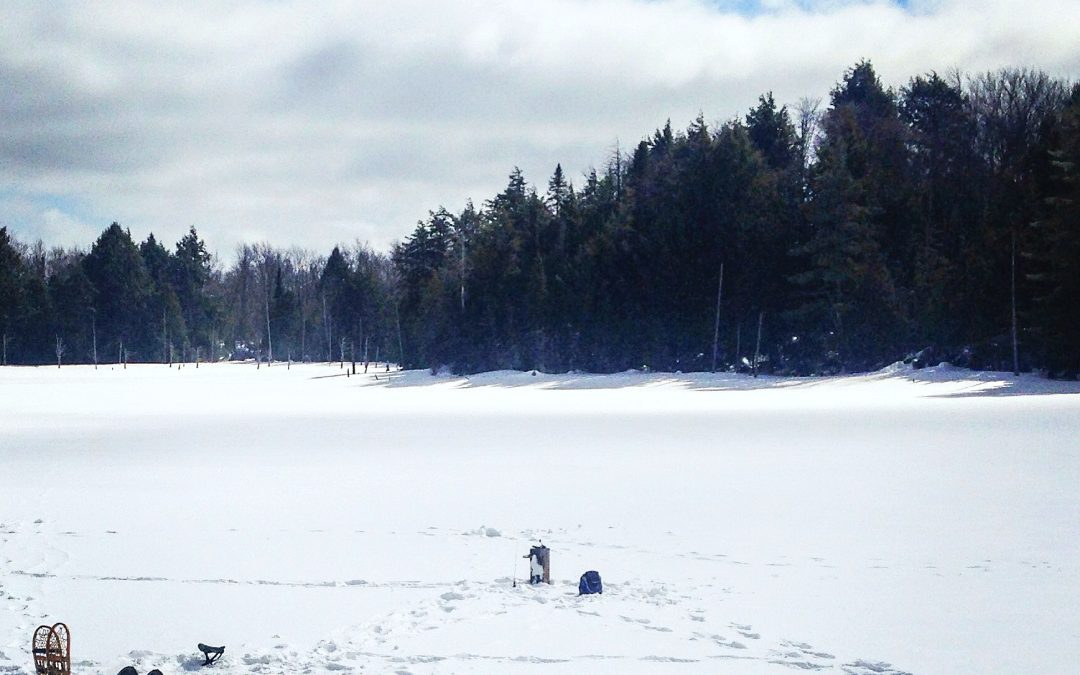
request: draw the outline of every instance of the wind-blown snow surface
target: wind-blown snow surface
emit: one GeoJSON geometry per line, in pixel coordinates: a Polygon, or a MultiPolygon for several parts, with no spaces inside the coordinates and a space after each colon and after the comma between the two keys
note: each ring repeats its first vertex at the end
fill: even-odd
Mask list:
{"type": "Polygon", "coordinates": [[[0,672],[30,672],[29,637],[38,623],[68,622],[77,673],[114,673],[127,664],[171,674],[198,668],[197,642],[227,645],[215,672],[584,673],[786,673],[794,669],[846,673],[1064,673],[1080,671],[1080,389],[1075,385],[941,368],[914,373],[899,366],[873,375],[813,380],[632,373],[608,376],[495,373],[465,379],[409,372],[345,378],[337,366],[219,365],[201,367],[3,368],[0,379],[0,672]],[[512,585],[528,573],[521,557],[538,537],[552,548],[553,586],[512,585]],[[578,576],[599,569],[606,585],[603,596],[576,597],[578,576]]]}

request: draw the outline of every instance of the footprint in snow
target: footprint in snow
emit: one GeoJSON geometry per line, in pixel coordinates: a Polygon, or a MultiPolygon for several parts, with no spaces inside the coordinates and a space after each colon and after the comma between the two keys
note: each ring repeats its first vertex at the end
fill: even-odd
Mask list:
{"type": "Polygon", "coordinates": [[[748,649],[746,645],[740,642],[734,640],[728,641],[722,636],[716,635],[710,636],[716,644],[723,647],[731,649],[743,650],[748,649]]]}
{"type": "Polygon", "coordinates": [[[798,642],[786,641],[782,643],[787,649],[786,651],[770,651],[770,663],[787,666],[794,669],[807,670],[820,670],[833,668],[833,664],[828,661],[834,658],[831,654],[813,651],[813,647],[809,644],[798,642]]]}
{"type": "Polygon", "coordinates": [[[842,665],[842,670],[849,675],[912,675],[909,673],[894,669],[891,663],[879,662],[875,662],[865,661],[860,659],[852,663],[842,665]]]}
{"type": "Polygon", "coordinates": [[[815,651],[813,647],[807,643],[791,641],[784,641],[783,645],[790,648],[798,650],[803,654],[813,657],[823,659],[834,659],[835,657],[827,652],[815,651]]]}

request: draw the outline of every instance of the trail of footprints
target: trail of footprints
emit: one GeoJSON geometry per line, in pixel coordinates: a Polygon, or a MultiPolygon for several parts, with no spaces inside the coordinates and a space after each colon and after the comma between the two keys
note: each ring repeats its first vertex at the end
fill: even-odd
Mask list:
{"type": "MultiPolygon", "coordinates": [[[[250,673],[272,673],[352,670],[374,661],[383,661],[398,673],[414,673],[409,667],[422,667],[449,660],[519,663],[557,663],[576,660],[630,660],[634,657],[607,655],[582,655],[572,659],[553,659],[530,655],[502,657],[465,653],[451,655],[395,654],[395,642],[404,634],[435,630],[471,618],[458,611],[462,603],[481,601],[483,595],[505,594],[506,579],[491,583],[455,582],[453,588],[407,609],[392,612],[378,620],[351,630],[342,638],[343,646],[333,640],[320,642],[312,652],[298,652],[283,644],[275,645],[270,652],[235,656],[230,671],[239,667],[250,673]]],[[[706,640],[725,650],[708,658],[737,658],[766,661],[796,670],[814,671],[831,670],[850,675],[908,675],[886,663],[861,660],[839,664],[833,655],[802,642],[786,640],[759,655],[748,653],[761,636],[750,624],[730,623],[730,628],[736,637],[694,631],[688,640],[706,640]]],[[[512,602],[495,610],[496,614],[505,614],[514,606],[532,602],[550,604],[557,610],[572,609],[580,616],[603,618],[603,612],[580,607],[571,594],[551,596],[536,594],[510,596],[512,602]]],[[[616,614],[621,621],[652,632],[675,633],[673,628],[654,624],[653,619],[616,614]]],[[[669,663],[698,663],[700,658],[671,655],[646,655],[638,660],[669,663]]],[[[136,650],[128,656],[137,663],[162,663],[171,657],[136,650]]],[[[29,672],[13,664],[0,651],[0,674],[29,672]]],[[[193,664],[187,656],[175,656],[178,671],[189,670],[193,664]]],[[[707,620],[703,610],[693,610],[687,615],[692,622],[703,623],[707,620]]],[[[627,597],[652,597],[649,592],[624,587],[627,597]]],[[[14,599],[0,588],[5,604],[14,599]]],[[[81,666],[91,668],[99,664],[84,661],[81,666]]]]}
{"type": "MultiPolygon", "coordinates": [[[[3,609],[3,626],[10,631],[11,640],[0,649],[0,673],[27,673],[19,663],[29,653],[19,639],[29,634],[38,623],[38,617],[32,616],[34,597],[41,590],[35,584],[12,583],[10,576],[14,567],[28,561],[14,560],[7,553],[12,549],[7,545],[11,537],[19,533],[17,524],[0,523],[0,550],[5,552],[0,561],[0,605],[3,609]]],[[[46,561],[43,555],[35,564],[40,564],[46,561]]],[[[41,520],[35,524],[40,526],[41,520]]]]}
{"type": "MultiPolygon", "coordinates": [[[[559,663],[569,661],[608,660],[636,660],[670,663],[699,663],[703,658],[676,655],[649,655],[638,657],[615,655],[587,654],[568,659],[544,658],[537,656],[504,657],[464,653],[443,656],[429,655],[393,655],[395,639],[406,633],[434,630],[444,627],[450,622],[465,621],[470,617],[455,615],[460,604],[495,599],[504,603],[495,612],[502,615],[517,607],[533,602],[552,605],[555,610],[572,610],[579,616],[604,619],[608,604],[586,609],[571,592],[550,596],[540,593],[507,595],[506,578],[492,583],[457,582],[455,590],[448,591],[407,610],[392,612],[378,621],[349,631],[343,648],[333,641],[319,645],[329,664],[336,664],[333,669],[342,669],[343,663],[356,658],[379,659],[405,666],[399,673],[412,673],[407,667],[452,660],[533,663],[559,663]]],[[[848,675],[910,675],[895,669],[888,663],[858,660],[849,663],[839,662],[835,656],[804,642],[783,639],[774,649],[757,647],[762,635],[749,624],[731,623],[729,627],[735,637],[695,631],[686,638],[690,641],[708,641],[724,651],[704,658],[725,659],[731,658],[764,661],[795,670],[816,671],[830,670],[848,675]]],[[[621,596],[632,601],[648,599],[654,604],[675,603],[668,598],[657,599],[657,592],[637,589],[630,584],[612,584],[606,597],[621,596]]],[[[617,606],[612,609],[618,620],[644,630],[672,634],[677,639],[676,631],[649,618],[631,616],[617,606]]],[[[703,623],[707,621],[705,610],[695,609],[686,615],[694,623],[703,623]]]]}
{"type": "MultiPolygon", "coordinates": [[[[655,618],[655,608],[675,608],[694,599],[692,595],[676,593],[666,585],[658,582],[609,584],[604,604],[582,603],[569,582],[565,593],[509,592],[509,579],[498,579],[492,582],[414,583],[393,584],[434,591],[433,596],[408,608],[393,611],[377,620],[341,632],[340,638],[322,641],[311,651],[298,651],[278,643],[269,650],[230,657],[229,672],[272,673],[359,670],[381,661],[398,674],[411,674],[410,666],[429,671],[431,664],[449,660],[518,663],[553,663],[596,660],[638,660],[669,663],[698,663],[704,658],[765,661],[795,670],[840,672],[846,675],[908,675],[887,663],[864,660],[841,662],[835,656],[801,641],[783,640],[771,647],[761,645],[761,634],[748,624],[729,623],[730,635],[691,630],[684,639],[714,644],[721,652],[691,657],[676,654],[635,656],[588,654],[569,659],[554,659],[531,655],[504,657],[465,653],[451,655],[397,654],[397,643],[406,635],[431,631],[474,618],[475,613],[460,611],[467,603],[494,602],[489,613],[499,616],[528,603],[550,604],[555,611],[571,610],[589,620],[616,619],[645,631],[670,634],[674,640],[681,639],[677,631],[656,619],[632,616],[635,603],[647,605],[655,618]]],[[[61,550],[46,550],[34,564],[15,570],[12,559],[0,558],[0,602],[6,613],[18,616],[15,633],[27,634],[38,619],[30,614],[33,597],[17,597],[10,592],[8,579],[18,576],[33,582],[54,577],[49,571],[66,557],[61,550]]],[[[370,585],[364,581],[282,584],[273,581],[201,580],[176,580],[142,577],[121,580],[145,582],[164,581],[207,583],[330,586],[370,585]]],[[[128,655],[135,663],[163,663],[174,660],[179,673],[193,668],[189,656],[172,656],[136,651],[128,655]]],[[[24,656],[15,644],[0,649],[0,674],[29,673],[13,661],[24,656]]],[[[707,612],[699,607],[682,615],[696,625],[708,624],[707,612]]],[[[0,542],[17,532],[0,523],[0,542]]],[[[79,664],[83,669],[99,667],[97,663],[86,661],[79,664]]],[[[711,560],[727,557],[716,553],[711,560]]],[[[692,556],[706,558],[695,551],[692,556]]]]}

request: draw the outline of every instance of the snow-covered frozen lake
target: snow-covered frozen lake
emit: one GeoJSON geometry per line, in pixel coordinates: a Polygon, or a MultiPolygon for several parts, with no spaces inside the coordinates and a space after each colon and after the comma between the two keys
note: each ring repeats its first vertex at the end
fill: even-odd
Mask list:
{"type": "Polygon", "coordinates": [[[0,368],[0,672],[30,673],[30,633],[42,622],[70,625],[77,673],[115,673],[125,665],[172,674],[197,669],[197,642],[227,645],[215,672],[582,673],[790,673],[793,669],[845,673],[1080,673],[1080,385],[938,368],[915,373],[899,367],[871,375],[812,380],[634,373],[606,376],[493,373],[465,379],[411,372],[345,377],[337,366],[221,364],[201,367],[0,368]],[[525,552],[538,538],[552,548],[552,586],[528,587],[525,552]],[[604,595],[577,597],[577,579],[590,568],[603,574],[604,595]]]}

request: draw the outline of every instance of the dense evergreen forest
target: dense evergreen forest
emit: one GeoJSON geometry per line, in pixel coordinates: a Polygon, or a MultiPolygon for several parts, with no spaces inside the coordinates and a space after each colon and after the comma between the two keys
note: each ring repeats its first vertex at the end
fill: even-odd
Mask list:
{"type": "Polygon", "coordinates": [[[447,367],[460,372],[507,368],[567,371],[758,369],[778,373],[817,374],[869,370],[906,357],[919,364],[946,361],[975,368],[1041,370],[1053,377],[1075,377],[1080,371],[1080,87],[1033,70],[1009,69],[973,77],[917,75],[898,91],[884,88],[869,61],[850,68],[824,102],[805,99],[791,110],[766,93],[746,115],[711,128],[701,115],[683,132],[666,125],[626,153],[617,150],[575,186],[558,165],[541,193],[514,169],[504,190],[477,207],[434,211],[387,255],[361,245],[334,248],[329,255],[245,244],[229,262],[213,258],[194,228],[170,250],[152,236],[139,243],[114,222],[86,252],[19,243],[0,228],[0,318],[5,364],[236,359],[309,360],[391,359],[410,367],[447,367]]]}

